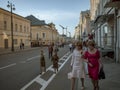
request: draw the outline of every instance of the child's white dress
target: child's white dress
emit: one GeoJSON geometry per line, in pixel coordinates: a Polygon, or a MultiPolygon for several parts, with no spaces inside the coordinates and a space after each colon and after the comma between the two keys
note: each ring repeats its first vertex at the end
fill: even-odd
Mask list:
{"type": "Polygon", "coordinates": [[[79,78],[85,78],[85,72],[83,59],[81,57],[81,52],[76,49],[73,51],[73,53],[71,62],[72,70],[72,77],[79,78]]]}

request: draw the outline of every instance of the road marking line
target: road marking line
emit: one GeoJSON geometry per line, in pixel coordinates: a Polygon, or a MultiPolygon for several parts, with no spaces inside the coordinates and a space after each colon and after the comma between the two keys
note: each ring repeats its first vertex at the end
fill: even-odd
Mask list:
{"type": "MultiPolygon", "coordinates": [[[[49,79],[50,80],[46,81],[43,79],[39,77],[42,75],[39,75],[27,84],[22,88],[19,90],[24,90],[32,84],[32,83],[36,81],[37,82],[42,85],[43,85],[40,90],[45,90],[45,89],[52,80],[56,75],[57,74],[53,74],[49,79]],[[43,81],[38,81],[41,80],[43,81]]],[[[69,56],[65,61],[59,68],[59,70],[60,70],[69,59],[71,57],[71,53],[69,56]]],[[[48,67],[46,71],[51,70],[49,71],[53,71],[53,70],[52,66],[54,65],[52,65],[48,67]]],[[[67,55],[68,55],[69,52],[63,56],[62,58],[66,56],[67,55]]],[[[35,55],[35,57],[36,57],[36,56],[35,55]]],[[[32,58],[33,60],[33,57],[32,58]]],[[[59,72],[60,71],[58,71],[58,72],[59,72]]],[[[43,72],[43,74],[44,74],[44,73],[43,72]]]]}
{"type": "MultiPolygon", "coordinates": [[[[37,78],[40,78],[41,75],[39,75],[31,81],[19,90],[24,90],[28,87],[34,82],[37,81],[37,78]]],[[[52,65],[48,67],[46,71],[48,71],[51,67],[52,69],[52,65]]],[[[43,74],[44,74],[44,73],[43,72],[43,74]]],[[[41,83],[40,82],[40,84],[41,84],[41,83]]]]}
{"type": "MultiPolygon", "coordinates": [[[[43,88],[42,86],[40,90],[45,90],[45,89],[48,85],[54,78],[54,77],[58,74],[53,74],[49,79],[43,86],[43,88]]],[[[60,71],[60,70],[65,64],[69,59],[70,58],[72,54],[70,54],[68,58],[66,60],[60,67],[58,72],[57,73],[60,71]]],[[[63,57],[64,57],[64,56],[63,55],[63,57]]]]}
{"type": "Polygon", "coordinates": [[[8,65],[0,68],[0,70],[3,69],[14,66],[17,64],[15,63],[8,65]]]}
{"type": "Polygon", "coordinates": [[[43,85],[47,82],[45,80],[39,77],[37,77],[36,80],[36,82],[42,85],[43,85]]]}
{"type": "Polygon", "coordinates": [[[54,73],[54,69],[52,68],[50,68],[49,71],[53,71],[54,73]]]}
{"type": "Polygon", "coordinates": [[[67,59],[62,59],[64,61],[67,59]]]}
{"type": "Polygon", "coordinates": [[[50,79],[46,82],[40,90],[45,90],[45,89],[48,85],[53,79],[56,75],[57,74],[53,74],[50,79]]]}
{"type": "Polygon", "coordinates": [[[41,76],[42,75],[38,75],[38,76],[26,85],[22,88],[19,90],[24,90],[28,87],[34,82],[37,80],[35,79],[41,76]]]}
{"type": "Polygon", "coordinates": [[[25,61],[21,61],[20,63],[27,63],[25,61]]]}
{"type": "Polygon", "coordinates": [[[32,57],[27,59],[26,61],[29,61],[33,59],[41,57],[40,56],[39,54],[38,56],[32,57]]]}
{"type": "Polygon", "coordinates": [[[64,63],[60,63],[58,62],[59,65],[62,65],[64,63]]]}

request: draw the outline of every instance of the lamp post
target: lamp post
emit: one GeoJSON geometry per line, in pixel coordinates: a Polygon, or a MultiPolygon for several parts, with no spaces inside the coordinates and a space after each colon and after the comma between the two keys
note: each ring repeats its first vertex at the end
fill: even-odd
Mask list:
{"type": "Polygon", "coordinates": [[[12,42],[11,47],[11,51],[14,51],[14,45],[13,32],[13,15],[12,17],[13,12],[11,11],[15,10],[15,5],[8,1],[8,3],[7,7],[10,8],[11,12],[11,40],[12,42]]]}

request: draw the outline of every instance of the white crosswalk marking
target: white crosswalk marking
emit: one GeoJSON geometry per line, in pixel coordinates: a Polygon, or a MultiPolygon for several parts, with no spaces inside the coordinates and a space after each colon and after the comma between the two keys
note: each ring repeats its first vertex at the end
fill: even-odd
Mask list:
{"type": "MultiPolygon", "coordinates": [[[[44,90],[48,85],[54,78],[57,74],[52,73],[54,74],[50,77],[49,78],[46,82],[45,80],[39,77],[42,75],[39,75],[34,79],[22,88],[19,90],[24,90],[28,87],[33,83],[35,82],[35,81],[41,85],[42,85],[41,89],[39,90],[44,90]]],[[[64,57],[66,57],[66,55],[70,54],[64,62],[62,63],[59,62],[58,64],[60,64],[59,70],[60,70],[69,59],[71,56],[70,52],[67,53],[67,54],[63,56],[60,60],[63,60],[64,57]]],[[[48,69],[47,67],[46,73],[49,69],[49,71],[53,71],[54,73],[53,67],[52,69],[52,65],[50,66],[49,67],[48,69]]],[[[60,71],[58,71],[58,72],[59,72],[60,71]]],[[[44,74],[44,73],[43,72],[43,74],[44,74]]]]}

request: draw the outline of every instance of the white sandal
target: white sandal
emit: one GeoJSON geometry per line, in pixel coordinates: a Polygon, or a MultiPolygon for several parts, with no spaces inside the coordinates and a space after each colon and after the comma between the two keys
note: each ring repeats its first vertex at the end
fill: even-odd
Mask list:
{"type": "Polygon", "coordinates": [[[84,90],[84,87],[82,85],[81,89],[84,90]]]}

